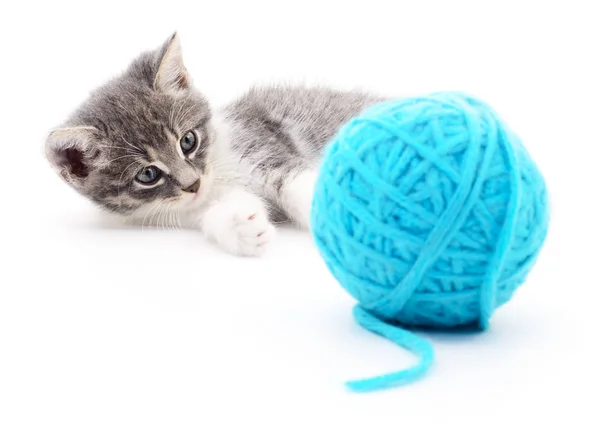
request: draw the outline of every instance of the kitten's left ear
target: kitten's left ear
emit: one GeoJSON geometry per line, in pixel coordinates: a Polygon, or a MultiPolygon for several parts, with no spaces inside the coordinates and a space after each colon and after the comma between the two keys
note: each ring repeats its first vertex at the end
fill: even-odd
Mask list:
{"type": "Polygon", "coordinates": [[[167,92],[176,92],[189,90],[192,84],[191,79],[184,65],[179,38],[176,32],[158,51],[158,56],[159,66],[154,81],[154,89],[158,91],[167,92]]]}
{"type": "Polygon", "coordinates": [[[45,149],[47,158],[64,179],[73,186],[79,189],[85,186],[86,180],[91,170],[98,166],[100,161],[99,152],[94,149],[93,143],[97,138],[98,130],[94,127],[78,126],[57,129],[50,133],[46,141],[45,149]]]}

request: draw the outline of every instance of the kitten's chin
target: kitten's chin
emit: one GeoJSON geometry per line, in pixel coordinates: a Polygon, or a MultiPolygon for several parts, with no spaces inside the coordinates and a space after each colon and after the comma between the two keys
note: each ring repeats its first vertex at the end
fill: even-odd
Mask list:
{"type": "Polygon", "coordinates": [[[188,198],[185,203],[182,203],[182,208],[188,210],[195,210],[200,208],[205,204],[207,199],[200,194],[195,194],[193,198],[190,199],[188,198]]]}

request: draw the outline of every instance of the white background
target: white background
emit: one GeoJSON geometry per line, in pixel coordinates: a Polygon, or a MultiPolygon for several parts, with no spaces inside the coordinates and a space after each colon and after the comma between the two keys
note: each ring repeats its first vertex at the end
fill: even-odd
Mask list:
{"type": "Polygon", "coordinates": [[[0,7],[1,206],[0,337],[0,430],[233,430],[432,429],[459,430],[542,429],[550,424],[581,430],[598,430],[599,340],[598,220],[599,30],[595,1],[458,1],[264,2],[192,1],[165,0],[161,2],[77,2],[3,3],[0,7]],[[282,228],[270,252],[262,259],[233,258],[206,244],[199,233],[163,230],[114,230],[97,223],[96,210],[61,182],[42,159],[44,136],[84,99],[88,91],[123,69],[138,52],[159,46],[175,30],[179,30],[188,67],[198,87],[219,105],[256,82],[321,82],[341,88],[360,87],[391,95],[414,95],[443,90],[465,90],[491,103],[521,136],[547,178],[553,205],[551,233],[537,266],[512,301],[495,314],[490,331],[472,336],[428,334],[438,354],[432,373],[417,384],[383,392],[356,394],[346,391],[343,381],[407,367],[414,358],[398,347],[361,329],[351,318],[352,300],[328,274],[307,233],[282,228]]]}

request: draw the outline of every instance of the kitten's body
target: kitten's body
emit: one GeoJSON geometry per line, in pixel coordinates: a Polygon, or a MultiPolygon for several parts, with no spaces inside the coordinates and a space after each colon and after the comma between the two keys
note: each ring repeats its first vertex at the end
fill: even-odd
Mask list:
{"type": "MultiPolygon", "coordinates": [[[[354,92],[341,92],[323,88],[277,86],[253,89],[224,109],[221,130],[227,133],[235,168],[238,174],[243,176],[244,186],[250,191],[264,198],[275,209],[281,210],[300,225],[307,226],[307,220],[295,211],[295,196],[286,196],[290,193],[295,194],[294,182],[309,185],[318,164],[323,148],[338,130],[340,126],[377,99],[364,93],[354,92]]],[[[297,196],[301,201],[305,196],[297,196]]]]}
{"type": "Polygon", "coordinates": [[[157,51],[144,54],[134,61],[126,73],[97,90],[61,128],[51,134],[47,143],[48,158],[71,185],[102,207],[127,219],[145,224],[158,220],[167,220],[198,228],[229,252],[244,255],[259,255],[274,234],[271,222],[288,219],[308,228],[312,190],[322,149],[344,123],[380,98],[358,92],[340,92],[323,88],[283,87],[256,88],[213,115],[202,95],[193,88],[182,60],[178,40],[175,36],[157,51]],[[137,178],[147,166],[160,170],[160,178],[153,184],[141,183],[137,178]],[[184,154],[183,137],[186,131],[192,132],[199,142],[193,151],[184,154]]]}

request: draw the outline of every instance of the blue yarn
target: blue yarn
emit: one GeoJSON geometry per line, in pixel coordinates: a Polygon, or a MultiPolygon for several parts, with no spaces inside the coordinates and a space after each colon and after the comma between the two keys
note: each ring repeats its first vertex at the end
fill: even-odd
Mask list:
{"type": "Polygon", "coordinates": [[[431,345],[405,328],[450,328],[473,327],[485,329],[495,309],[508,301],[532,268],[547,234],[549,213],[544,179],[520,141],[489,106],[469,96],[457,93],[437,93],[429,96],[385,102],[370,108],[344,126],[327,148],[316,185],[311,214],[311,225],[314,239],[329,269],[342,286],[358,301],[353,314],[359,324],[414,353],[420,360],[407,370],[347,383],[352,390],[367,391],[412,382],[426,373],[433,363],[434,354],[431,345]]]}

